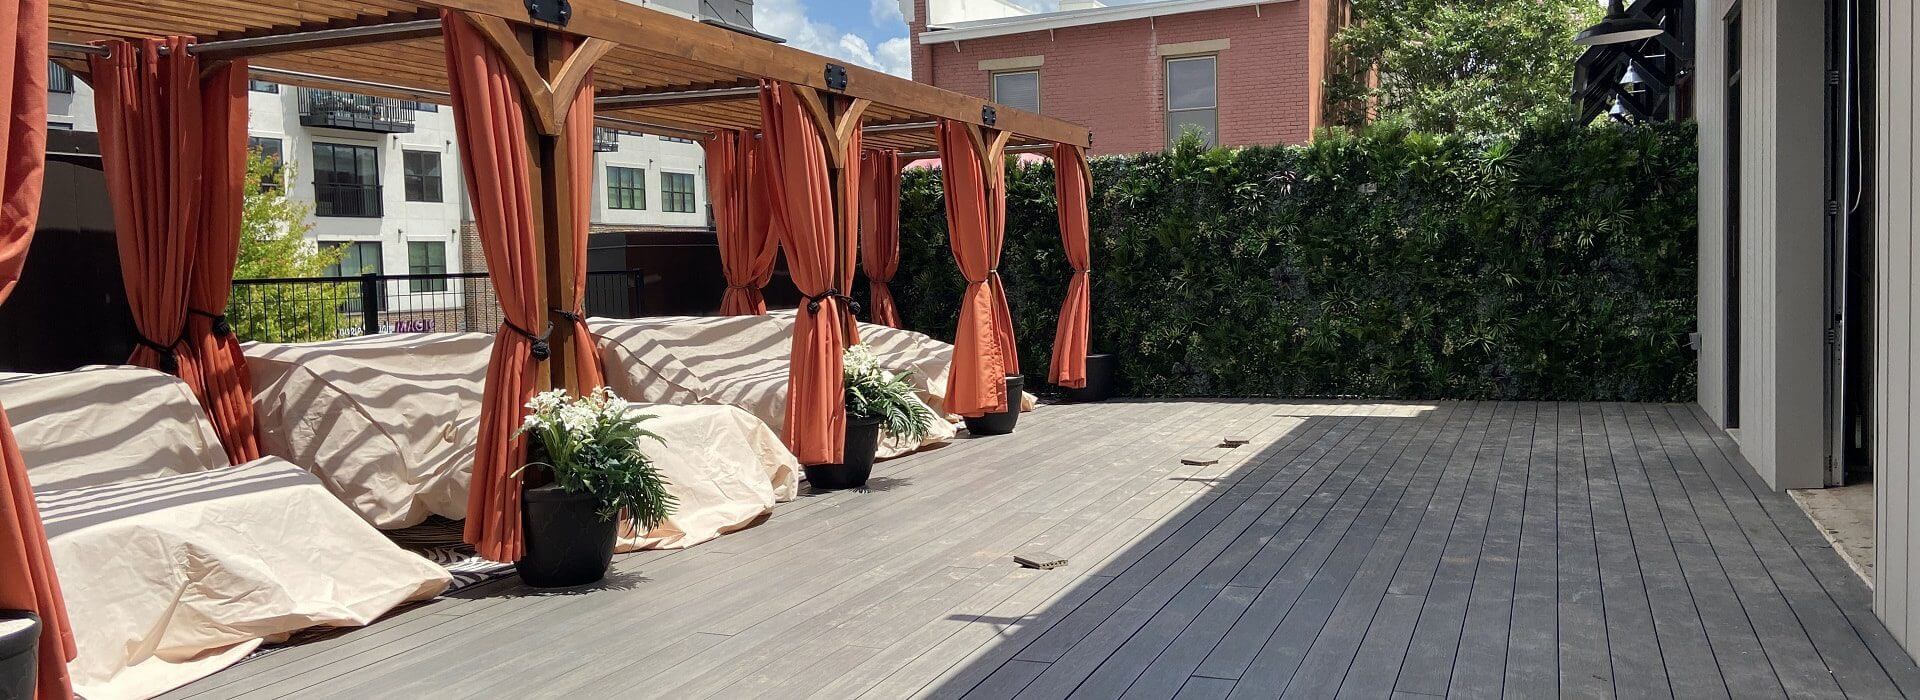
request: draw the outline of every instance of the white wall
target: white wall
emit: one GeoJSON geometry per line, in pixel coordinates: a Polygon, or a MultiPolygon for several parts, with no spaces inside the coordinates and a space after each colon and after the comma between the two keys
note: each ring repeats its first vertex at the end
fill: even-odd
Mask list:
{"type": "Polygon", "coordinates": [[[1739,428],[1734,434],[1749,462],[1777,489],[1816,487],[1824,485],[1823,332],[1823,33],[1806,29],[1824,26],[1821,3],[1745,1],[1742,6],[1742,108],[1739,144],[1725,142],[1725,18],[1731,2],[1702,0],[1696,27],[1697,95],[1701,125],[1700,258],[1701,402],[1718,421],[1727,418],[1727,381],[1739,381],[1739,428]],[[1725,377],[1725,257],[1739,255],[1740,281],[1739,377],[1725,377]],[[1725,251],[1725,148],[1740,151],[1740,251],[1725,251]]]}
{"type": "MultiPolygon", "coordinates": [[[[945,26],[953,23],[1022,16],[1033,13],[1029,10],[1004,0],[929,0],[928,17],[928,24],[934,26],[945,26]]],[[[904,14],[911,16],[910,3],[902,3],[904,14]]]]}
{"type": "Polygon", "coordinates": [[[1913,654],[1920,631],[1920,579],[1914,576],[1917,519],[1909,514],[1920,493],[1914,474],[1916,442],[1911,435],[1920,429],[1920,413],[1912,409],[1920,387],[1909,360],[1914,351],[1911,335],[1920,301],[1920,291],[1914,288],[1915,228],[1920,219],[1913,207],[1920,181],[1916,176],[1915,130],[1920,128],[1920,118],[1914,114],[1916,86],[1915,10],[1911,0],[1878,0],[1875,178],[1875,331],[1874,464],[1876,507],[1876,553],[1874,607],[1895,637],[1913,654]]]}
{"type": "Polygon", "coordinates": [[[703,149],[699,144],[668,141],[656,136],[623,133],[618,136],[619,150],[597,154],[593,185],[595,189],[593,223],[618,226],[646,225],[705,226],[709,223],[703,149]],[[645,170],[645,210],[612,209],[608,208],[607,173],[610,165],[645,170]],[[695,181],[695,211],[688,213],[665,212],[662,203],[663,174],[667,172],[692,174],[695,181]]]}

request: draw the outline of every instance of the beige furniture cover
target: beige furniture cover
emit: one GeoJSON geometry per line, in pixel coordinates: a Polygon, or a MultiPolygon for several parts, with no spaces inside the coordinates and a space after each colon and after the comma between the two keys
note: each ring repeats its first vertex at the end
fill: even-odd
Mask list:
{"type": "Polygon", "coordinates": [[[134,479],[230,466],[217,436],[186,384],[170,375],[138,367],[94,366],[57,374],[0,374],[0,399],[20,439],[31,485],[38,491],[110,484],[134,479]]]}
{"type": "MultiPolygon", "coordinates": [[[[464,517],[491,335],[474,333],[395,334],[301,344],[251,344],[245,348],[253,378],[262,451],[308,468],[354,509],[378,527],[389,530],[419,524],[431,513],[458,520],[464,517]]],[[[666,445],[647,447],[680,502],[673,517],[652,532],[623,539],[622,549],[689,546],[752,523],[779,502],[792,499],[798,487],[798,466],[774,433],[745,411],[721,406],[641,405],[634,410],[657,416],[647,427],[666,439],[666,445]]]]}
{"type": "Polygon", "coordinates": [[[309,627],[365,625],[402,603],[433,598],[452,580],[444,569],[395,545],[342,504],[307,471],[271,456],[241,466],[39,493],[38,501],[78,642],[79,655],[70,665],[77,693],[91,700],[151,697],[213,673],[241,659],[261,644],[309,627]]]}
{"type": "Polygon", "coordinates": [[[70,666],[77,692],[91,700],[150,697],[209,674],[238,660],[265,641],[308,627],[364,624],[400,604],[437,595],[451,580],[443,569],[394,545],[349,510],[306,471],[273,457],[230,468],[197,404],[179,380],[144,368],[89,368],[74,372],[0,377],[0,403],[10,407],[76,634],[79,656],[70,666]]]}
{"type": "MultiPolygon", "coordinates": [[[[783,427],[794,315],[789,309],[762,316],[703,317],[669,316],[634,319],[589,318],[589,327],[597,337],[610,386],[631,400],[651,402],[725,404],[744,408],[778,431],[783,427]]],[[[863,323],[859,325],[860,339],[874,349],[884,368],[897,372],[910,370],[920,398],[938,414],[944,415],[944,395],[953,347],[916,332],[863,323]]],[[[953,439],[956,430],[950,421],[939,421],[920,444],[910,444],[889,438],[882,443],[879,457],[894,457],[953,439]]]]}
{"type": "Polygon", "coordinates": [[[678,499],[674,514],[668,521],[641,535],[623,528],[618,550],[687,547],[751,525],[772,511],[776,503],[794,499],[800,479],[799,464],[774,432],[748,412],[732,406],[642,404],[632,410],[656,417],[644,426],[662,437],[665,443],[643,442],[643,448],[669,483],[669,491],[678,499]]]}
{"type": "Polygon", "coordinates": [[[302,344],[249,344],[244,348],[252,378],[261,451],[309,468],[336,494],[375,526],[388,530],[420,524],[431,514],[457,520],[464,519],[484,379],[492,337],[481,333],[388,334],[302,344]]]}

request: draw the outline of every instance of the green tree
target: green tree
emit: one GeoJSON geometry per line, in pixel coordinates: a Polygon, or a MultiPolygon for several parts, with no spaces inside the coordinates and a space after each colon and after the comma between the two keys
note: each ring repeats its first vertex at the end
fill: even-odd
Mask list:
{"type": "Polygon", "coordinates": [[[1577,32],[1600,18],[1600,10],[1595,0],[1352,0],[1353,21],[1334,38],[1335,53],[1344,57],[1352,69],[1328,79],[1327,97],[1333,123],[1360,124],[1370,109],[1378,119],[1403,122],[1408,127],[1429,132],[1511,133],[1523,124],[1572,116],[1569,94],[1574,64],[1582,49],[1571,41],[1577,32]]]}
{"type": "MultiPolygon", "coordinates": [[[[290,166],[256,148],[249,150],[245,180],[240,243],[234,275],[235,280],[310,277],[322,275],[328,266],[339,262],[341,251],[320,249],[304,236],[311,228],[312,204],[288,198],[284,186],[295,174],[290,166]]],[[[292,342],[335,338],[343,324],[342,303],[352,291],[344,284],[290,284],[235,285],[227,317],[240,338],[268,342],[292,342]]]]}

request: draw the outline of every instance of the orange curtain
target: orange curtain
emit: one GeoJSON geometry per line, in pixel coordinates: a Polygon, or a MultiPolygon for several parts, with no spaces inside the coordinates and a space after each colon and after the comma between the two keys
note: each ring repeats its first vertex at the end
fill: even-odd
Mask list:
{"type": "Polygon", "coordinates": [[[997,268],[1004,239],[1004,154],[994,152],[984,164],[969,124],[942,119],[937,128],[937,144],[942,164],[942,183],[948,219],[950,247],[966,283],[955,340],[955,350],[947,387],[947,411],[970,417],[1007,410],[1005,376],[1020,373],[1009,310],[997,268]]]}
{"type": "MultiPolygon", "coordinates": [[[[17,0],[0,6],[0,36],[15,36],[15,43],[0,58],[0,85],[10,86],[0,97],[0,224],[0,303],[4,301],[20,279],[39,213],[43,183],[47,118],[47,0],[17,0]]],[[[35,697],[45,700],[72,698],[67,662],[77,654],[71,628],[24,461],[4,412],[0,407],[0,609],[33,611],[42,621],[35,697]]]]}
{"type": "Polygon", "coordinates": [[[1052,153],[1055,169],[1055,186],[1060,233],[1067,260],[1073,271],[1057,322],[1049,379],[1053,384],[1074,388],[1086,386],[1086,359],[1089,347],[1090,305],[1090,229],[1088,209],[1091,181],[1083,150],[1066,144],[1054,144],[1052,153]]]}
{"type": "Polygon", "coordinates": [[[755,200],[764,193],[764,184],[756,182],[760,149],[751,133],[741,130],[719,130],[705,144],[706,177],[724,276],[728,286],[723,297],[720,313],[729,316],[766,314],[767,308],[761,290],[770,280],[775,264],[779,236],[767,226],[768,202],[755,200]]]}
{"type": "Polygon", "coordinates": [[[564,124],[564,140],[568,148],[568,176],[575,185],[569,189],[571,214],[569,234],[572,238],[574,276],[570,299],[563,308],[555,308],[562,320],[572,324],[572,349],[582,390],[588,390],[605,385],[605,377],[596,343],[585,321],[584,302],[587,283],[587,253],[592,209],[594,156],[593,145],[594,111],[594,91],[591,71],[577,91],[564,124]]]}
{"type": "Polygon", "coordinates": [[[231,463],[242,464],[259,458],[251,383],[244,355],[225,318],[240,241],[248,118],[247,71],[244,61],[233,61],[211,70],[201,82],[202,174],[198,254],[192,265],[188,293],[187,346],[202,374],[199,396],[215,427],[231,463]]]}
{"type": "Polygon", "coordinates": [[[845,342],[840,285],[851,280],[853,251],[849,238],[836,233],[828,164],[819,134],[791,84],[763,80],[760,93],[766,172],[765,182],[773,227],[780,234],[794,283],[806,298],[797,311],[784,430],[785,442],[802,465],[841,463],[846,422],[842,381],[842,354],[845,342]]]}
{"type": "Polygon", "coordinates": [[[508,563],[523,555],[518,469],[525,463],[525,440],[511,437],[520,425],[523,406],[535,391],[546,354],[547,304],[532,205],[527,131],[522,94],[504,60],[467,21],[449,12],[442,12],[443,39],[463,173],[484,258],[505,319],[496,334],[489,361],[464,536],[485,558],[508,563]]]}
{"type": "Polygon", "coordinates": [[[113,206],[122,278],[138,337],[129,363],[178,375],[198,392],[203,385],[198,360],[185,343],[190,278],[200,240],[203,144],[199,65],[186,49],[191,43],[184,37],[102,42],[111,53],[90,58],[104,170],[113,206]]]}
{"type": "Polygon", "coordinates": [[[889,149],[867,149],[862,152],[861,167],[864,179],[861,203],[860,252],[861,268],[869,280],[870,292],[869,318],[872,322],[893,327],[901,327],[902,323],[889,285],[898,268],[900,251],[899,203],[900,187],[900,162],[898,151],[889,149]]]}

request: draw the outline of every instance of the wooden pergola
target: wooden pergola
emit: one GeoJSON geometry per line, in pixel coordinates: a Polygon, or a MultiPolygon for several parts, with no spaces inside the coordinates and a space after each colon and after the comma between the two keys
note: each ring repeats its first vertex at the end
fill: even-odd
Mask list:
{"type": "MultiPolygon", "coordinates": [[[[526,94],[536,166],[536,206],[545,216],[550,295],[570,286],[580,271],[571,268],[561,231],[565,207],[554,206],[571,186],[556,161],[567,102],[590,70],[595,84],[597,124],[628,131],[700,139],[717,129],[759,129],[758,83],[763,79],[793,84],[813,115],[836,180],[846,160],[850,130],[861,129],[864,146],[910,152],[933,152],[937,119],[971,124],[982,154],[1069,145],[1084,152],[1092,136],[1084,127],[795,49],[742,30],[687,19],[621,0],[304,0],[268,4],[251,0],[50,0],[50,31],[54,55],[85,80],[85,55],[99,39],[193,36],[193,52],[203,61],[245,59],[256,76],[280,83],[439,103],[450,101],[439,17],[444,9],[466,16],[508,60],[526,94]]],[[[568,332],[554,333],[552,385],[577,387],[568,332]]],[[[836,201],[836,209],[858,205],[836,201]]]]}

